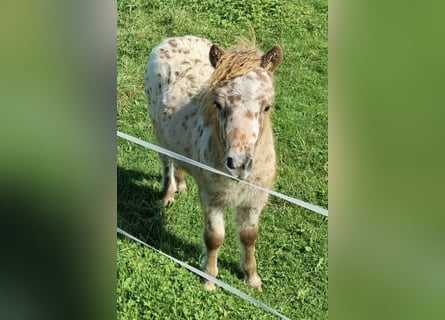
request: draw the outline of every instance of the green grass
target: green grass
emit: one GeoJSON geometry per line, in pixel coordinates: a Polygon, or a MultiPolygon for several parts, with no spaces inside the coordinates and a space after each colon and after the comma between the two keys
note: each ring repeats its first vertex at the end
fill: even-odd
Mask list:
{"type": "MultiPolygon", "coordinates": [[[[150,51],[165,37],[190,34],[206,37],[224,47],[230,46],[238,35],[248,36],[249,24],[255,29],[258,44],[265,51],[277,43],[282,46],[284,59],[275,76],[276,101],[273,119],[276,143],[278,174],[274,190],[327,208],[327,18],[327,1],[280,1],[276,0],[232,1],[188,0],[184,1],[118,0],[118,130],[151,142],[155,142],[147,115],[143,86],[145,65],[150,51]]],[[[276,198],[272,197],[262,214],[256,253],[259,273],[263,281],[264,293],[259,293],[245,286],[240,278],[239,255],[230,209],[226,214],[226,238],[219,256],[219,278],[293,319],[328,319],[327,293],[328,283],[327,218],[276,198]]],[[[146,248],[119,236],[117,243],[117,319],[272,319],[271,315],[220,288],[211,293],[202,291],[199,277],[146,248]]],[[[202,259],[202,215],[199,205],[196,186],[191,178],[187,176],[188,193],[179,195],[171,207],[163,209],[160,199],[161,168],[156,153],[119,138],[117,144],[118,226],[149,244],[194,266],[200,266],[202,259]]]]}

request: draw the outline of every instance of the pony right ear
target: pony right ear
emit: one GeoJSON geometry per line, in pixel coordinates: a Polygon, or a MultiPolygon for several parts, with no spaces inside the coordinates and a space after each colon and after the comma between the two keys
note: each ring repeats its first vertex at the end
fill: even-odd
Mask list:
{"type": "Polygon", "coordinates": [[[213,44],[210,49],[209,53],[209,57],[211,64],[215,69],[217,64],[217,63],[221,57],[224,53],[224,50],[219,47],[218,45],[214,44],[213,44]]]}

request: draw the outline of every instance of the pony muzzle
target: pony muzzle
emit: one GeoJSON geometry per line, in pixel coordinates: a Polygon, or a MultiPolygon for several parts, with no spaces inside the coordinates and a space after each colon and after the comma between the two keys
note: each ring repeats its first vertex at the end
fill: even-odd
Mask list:
{"type": "Polygon", "coordinates": [[[225,159],[225,165],[230,174],[236,178],[243,179],[247,178],[251,171],[253,166],[253,157],[250,155],[243,157],[241,161],[236,157],[232,157],[231,155],[227,155],[225,159]]]}

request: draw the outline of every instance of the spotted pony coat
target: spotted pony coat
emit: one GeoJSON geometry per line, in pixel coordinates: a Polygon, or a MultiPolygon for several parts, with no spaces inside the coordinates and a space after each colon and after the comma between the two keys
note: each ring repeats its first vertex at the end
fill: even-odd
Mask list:
{"type": "MultiPolygon", "coordinates": [[[[148,103],[148,112],[151,119],[155,135],[160,145],[166,148],[262,187],[269,188],[273,185],[275,173],[275,154],[269,111],[274,99],[273,73],[282,61],[282,52],[278,45],[265,54],[254,46],[244,42],[225,51],[218,46],[205,39],[192,36],[166,38],[152,51],[146,67],[145,86],[148,103]]],[[[268,198],[267,194],[235,180],[223,177],[161,155],[160,157],[163,167],[163,199],[165,206],[173,201],[175,192],[186,190],[184,170],[194,178],[198,186],[201,205],[204,215],[204,228],[203,237],[206,250],[203,270],[213,276],[217,275],[217,254],[225,236],[224,211],[227,206],[236,207],[235,219],[241,253],[241,264],[247,284],[261,291],[262,283],[258,275],[254,253],[258,230],[259,216],[268,198]]],[[[211,281],[204,281],[205,290],[212,290],[216,287],[211,281]]]]}

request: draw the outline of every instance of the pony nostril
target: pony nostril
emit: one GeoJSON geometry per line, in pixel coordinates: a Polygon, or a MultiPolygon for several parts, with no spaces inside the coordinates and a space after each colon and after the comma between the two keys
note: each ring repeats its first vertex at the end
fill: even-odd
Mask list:
{"type": "Polygon", "coordinates": [[[228,157],[226,160],[226,164],[228,168],[234,170],[232,169],[236,169],[235,168],[234,164],[233,159],[232,157],[228,157]]]}
{"type": "Polygon", "coordinates": [[[251,170],[253,163],[252,157],[251,159],[250,157],[247,162],[242,165],[242,169],[245,170],[251,170]]]}

